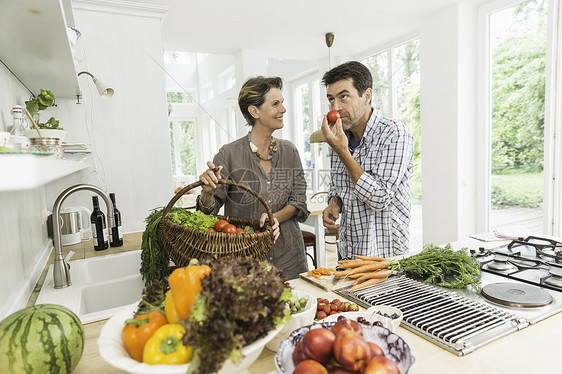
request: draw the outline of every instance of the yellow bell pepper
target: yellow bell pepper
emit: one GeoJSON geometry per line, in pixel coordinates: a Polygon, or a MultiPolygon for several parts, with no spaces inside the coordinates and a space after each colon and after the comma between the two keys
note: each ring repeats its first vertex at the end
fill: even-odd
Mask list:
{"type": "Polygon", "coordinates": [[[184,346],[181,340],[185,332],[184,327],[178,324],[166,324],[158,329],[154,334],[147,342],[144,348],[143,357],[143,362],[148,364],[157,365],[177,365],[187,363],[191,361],[193,354],[191,346],[184,346]]]}
{"type": "Polygon", "coordinates": [[[183,320],[189,319],[191,305],[193,306],[195,298],[201,289],[201,280],[211,272],[211,268],[206,265],[194,265],[191,263],[187,268],[176,268],[170,276],[168,282],[173,296],[174,302],[179,318],[183,320]]]}
{"type": "Polygon", "coordinates": [[[174,299],[172,295],[172,291],[168,290],[166,294],[165,301],[165,312],[168,323],[172,324],[176,323],[181,320],[180,319],[175,306],[174,299]]]}

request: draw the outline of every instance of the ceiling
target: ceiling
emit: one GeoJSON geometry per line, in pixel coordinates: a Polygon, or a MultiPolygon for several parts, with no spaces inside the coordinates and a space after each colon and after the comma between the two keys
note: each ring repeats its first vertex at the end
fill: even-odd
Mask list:
{"type": "MultiPolygon", "coordinates": [[[[457,3],[457,0],[288,0],[281,1],[252,0],[133,0],[137,2],[163,6],[169,9],[163,23],[163,41],[165,49],[220,54],[233,54],[242,49],[264,51],[269,58],[314,61],[326,56],[328,52],[324,35],[330,31],[336,35],[330,52],[332,56],[351,56],[371,51],[376,47],[416,32],[421,18],[439,9],[457,3]]],[[[484,0],[463,0],[476,5],[484,0]]]]}

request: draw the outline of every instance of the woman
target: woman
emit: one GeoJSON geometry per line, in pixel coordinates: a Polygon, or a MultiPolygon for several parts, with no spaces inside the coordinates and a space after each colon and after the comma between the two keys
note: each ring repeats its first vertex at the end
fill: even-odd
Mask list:
{"type": "Polygon", "coordinates": [[[306,183],[299,154],[295,146],[289,141],[274,138],[272,134],[276,130],[283,128],[283,117],[286,111],[283,105],[282,80],[278,77],[265,77],[259,76],[248,80],[241,89],[238,99],[240,109],[251,129],[246,136],[226,145],[222,146],[212,162],[207,163],[209,168],[200,177],[203,191],[198,201],[198,208],[204,212],[216,214],[224,203],[225,215],[253,219],[260,217],[260,223],[262,227],[267,217],[263,204],[259,202],[255,196],[237,187],[216,184],[219,178],[225,178],[247,185],[266,199],[273,213],[274,244],[265,258],[282,270],[285,277],[289,279],[297,278],[299,274],[308,270],[306,262],[305,248],[298,222],[304,222],[309,214],[306,204],[306,183]]]}

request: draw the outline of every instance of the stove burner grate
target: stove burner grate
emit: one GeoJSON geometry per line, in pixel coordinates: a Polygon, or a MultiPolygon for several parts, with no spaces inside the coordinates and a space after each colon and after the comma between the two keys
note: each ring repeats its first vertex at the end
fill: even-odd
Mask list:
{"type": "Polygon", "coordinates": [[[558,263],[562,263],[562,243],[556,240],[552,239],[534,236],[529,236],[524,239],[513,240],[507,247],[509,249],[519,246],[523,245],[528,246],[535,248],[537,256],[548,259],[554,259],[558,263]]]}
{"type": "Polygon", "coordinates": [[[553,302],[552,296],[544,290],[535,286],[528,285],[520,283],[513,283],[503,282],[489,284],[483,287],[481,292],[483,297],[495,303],[506,306],[526,308],[533,307],[541,307],[549,304],[553,302]]]}

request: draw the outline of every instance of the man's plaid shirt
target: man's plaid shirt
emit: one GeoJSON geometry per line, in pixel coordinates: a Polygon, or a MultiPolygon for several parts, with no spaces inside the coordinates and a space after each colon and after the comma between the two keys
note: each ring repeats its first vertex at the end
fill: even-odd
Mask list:
{"type": "Polygon", "coordinates": [[[330,148],[331,166],[331,177],[328,200],[333,196],[339,196],[343,203],[340,214],[339,249],[340,257],[350,257],[357,255],[389,257],[406,253],[409,249],[410,193],[409,179],[412,171],[414,146],[414,139],[409,129],[402,123],[380,116],[374,109],[367,123],[363,138],[353,152],[354,159],[365,171],[354,186],[345,166],[334,151],[330,148]]]}

